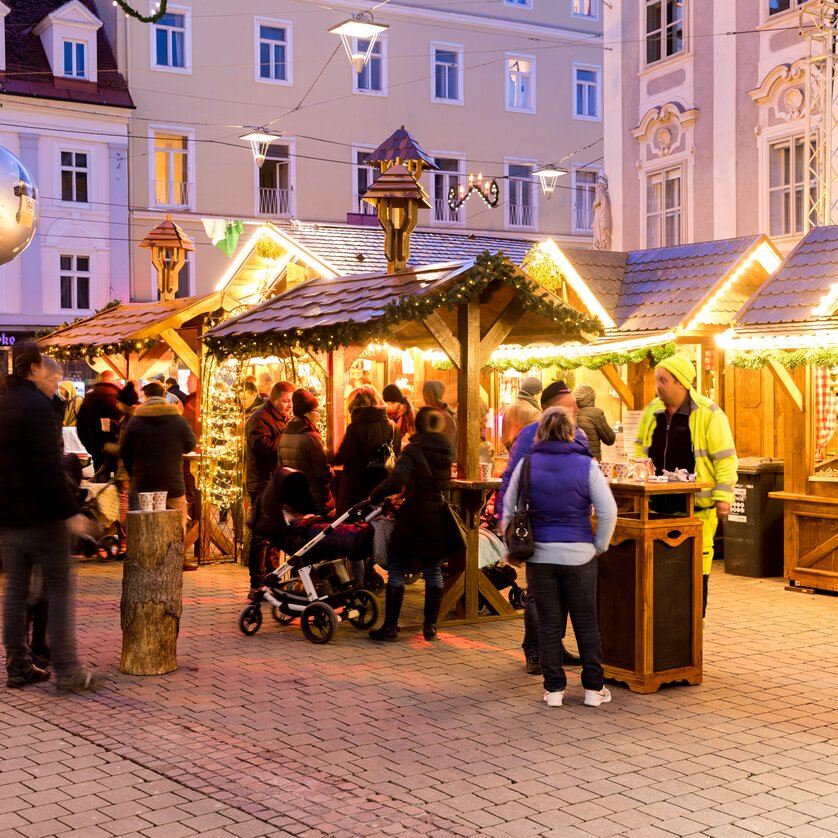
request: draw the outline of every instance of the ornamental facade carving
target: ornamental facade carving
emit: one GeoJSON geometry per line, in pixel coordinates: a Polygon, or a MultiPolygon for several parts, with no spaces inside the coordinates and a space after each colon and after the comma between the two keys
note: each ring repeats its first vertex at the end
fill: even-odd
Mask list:
{"type": "Polygon", "coordinates": [[[792,63],[779,64],[767,73],[758,87],[749,91],[749,95],[760,109],[760,125],[764,128],[795,121],[805,117],[805,91],[807,80],[806,59],[801,59],[792,63]]]}
{"type": "Polygon", "coordinates": [[[639,145],[639,169],[645,164],[674,155],[691,154],[693,150],[692,128],[699,115],[698,109],[685,107],[678,102],[670,102],[658,107],[651,108],[643,117],[637,127],[631,131],[632,136],[636,139],[639,145]]]}

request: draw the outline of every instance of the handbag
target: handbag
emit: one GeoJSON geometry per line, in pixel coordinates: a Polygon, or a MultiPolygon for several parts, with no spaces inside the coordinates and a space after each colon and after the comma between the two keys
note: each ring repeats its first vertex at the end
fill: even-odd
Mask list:
{"type": "Polygon", "coordinates": [[[390,439],[377,447],[366,466],[367,470],[384,470],[390,473],[395,466],[396,460],[394,449],[394,442],[395,428],[391,428],[391,432],[390,439]]]}
{"type": "Polygon", "coordinates": [[[507,559],[508,563],[519,567],[534,554],[535,547],[529,515],[530,461],[529,456],[523,458],[513,516],[504,534],[504,540],[508,553],[507,559]]]}
{"type": "MultiPolygon", "coordinates": [[[[439,495],[442,505],[442,518],[444,541],[444,551],[446,555],[458,553],[465,549],[468,541],[468,530],[458,511],[454,508],[443,492],[439,489],[439,495]]],[[[416,450],[431,478],[433,480],[433,474],[423,452],[417,445],[416,450]]]]}

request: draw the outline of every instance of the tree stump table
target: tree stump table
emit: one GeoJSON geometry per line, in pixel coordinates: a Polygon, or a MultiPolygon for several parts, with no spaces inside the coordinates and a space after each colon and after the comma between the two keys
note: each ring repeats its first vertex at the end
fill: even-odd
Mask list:
{"type": "Polygon", "coordinates": [[[180,616],[182,611],[182,579],[184,556],[184,538],[181,513],[178,509],[152,512],[129,512],[127,518],[127,550],[123,567],[123,585],[121,603],[121,626],[123,635],[120,671],[127,674],[140,675],[164,674],[177,669],[176,652],[180,616]]]}

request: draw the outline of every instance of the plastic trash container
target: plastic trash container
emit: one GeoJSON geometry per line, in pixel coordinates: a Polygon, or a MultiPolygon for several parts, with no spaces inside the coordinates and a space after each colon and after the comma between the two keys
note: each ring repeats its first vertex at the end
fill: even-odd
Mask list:
{"type": "Polygon", "coordinates": [[[783,575],[784,532],[783,527],[783,506],[780,500],[769,498],[769,493],[782,490],[784,481],[784,461],[777,459],[752,457],[740,459],[734,502],[731,506],[730,515],[724,525],[724,560],[726,573],[751,577],[775,577],[783,575]]]}

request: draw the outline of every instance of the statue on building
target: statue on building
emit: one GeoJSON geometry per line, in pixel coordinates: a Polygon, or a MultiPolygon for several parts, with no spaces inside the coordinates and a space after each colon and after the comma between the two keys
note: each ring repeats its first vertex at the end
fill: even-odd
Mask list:
{"type": "Polygon", "coordinates": [[[593,223],[594,249],[601,250],[610,250],[612,238],[612,224],[611,201],[608,189],[608,180],[604,174],[597,177],[593,207],[593,223]]]}

